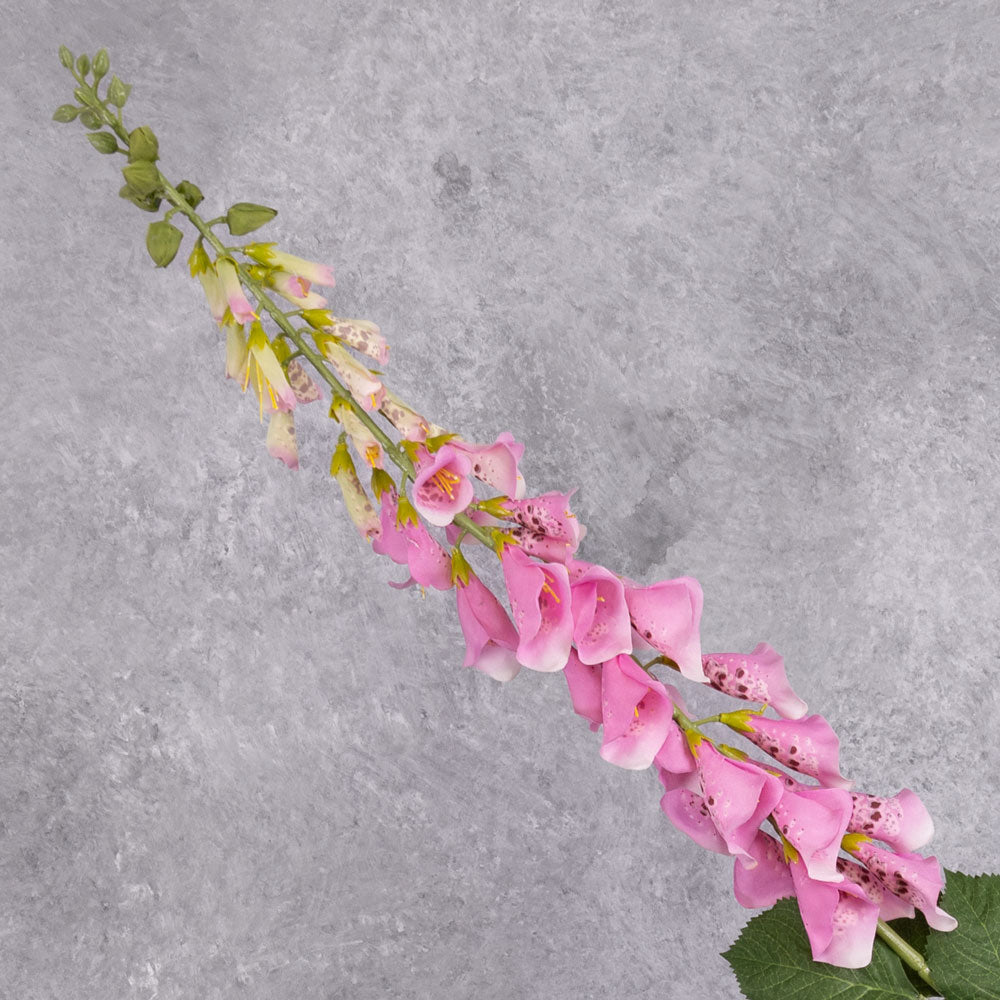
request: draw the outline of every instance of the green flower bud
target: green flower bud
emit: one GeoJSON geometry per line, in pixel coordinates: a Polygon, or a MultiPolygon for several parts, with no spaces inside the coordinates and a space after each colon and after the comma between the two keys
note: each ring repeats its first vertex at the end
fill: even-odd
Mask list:
{"type": "Polygon", "coordinates": [[[129,165],[123,168],[122,172],[126,182],[143,196],[151,195],[161,189],[161,182],[158,170],[153,163],[146,161],[140,161],[129,165]]]}
{"type": "Polygon", "coordinates": [[[190,181],[184,180],[178,184],[177,189],[178,193],[185,199],[192,208],[196,208],[205,198],[198,187],[190,181]]]}
{"type": "Polygon", "coordinates": [[[93,95],[91,88],[87,87],[76,87],[74,90],[74,96],[81,105],[89,105],[92,103],[91,99],[93,95]]]}
{"type": "Polygon", "coordinates": [[[95,83],[108,73],[109,67],[109,57],[106,49],[101,48],[94,57],[93,66],[93,72],[95,83]]]}
{"type": "Polygon", "coordinates": [[[162,200],[159,194],[145,195],[126,183],[119,191],[119,197],[129,201],[144,211],[151,212],[158,212],[162,200]]]}
{"type": "Polygon", "coordinates": [[[151,128],[147,126],[140,126],[129,133],[129,150],[128,159],[129,163],[144,161],[152,163],[158,159],[158,142],[151,128]]]}
{"type": "Polygon", "coordinates": [[[80,113],[81,109],[71,104],[65,104],[58,107],[53,115],[53,120],[57,122],[64,123],[72,122],[80,113]]]}
{"type": "Polygon", "coordinates": [[[61,45],[59,49],[59,55],[60,61],[65,68],[71,69],[73,65],[74,59],[72,52],[64,45],[61,45]]]}
{"type": "Polygon", "coordinates": [[[85,54],[81,54],[76,61],[77,70],[80,76],[86,76],[90,68],[90,58],[85,54]]]}
{"type": "Polygon", "coordinates": [[[116,140],[114,136],[107,132],[95,132],[87,135],[87,138],[97,151],[104,154],[112,154],[116,152],[118,148],[116,140]]]}
{"type": "Polygon", "coordinates": [[[132,88],[131,85],[123,83],[116,75],[112,75],[108,88],[107,99],[118,108],[122,108],[125,104],[132,88]]]}
{"type": "Polygon", "coordinates": [[[151,223],[147,231],[146,246],[150,256],[157,267],[165,267],[169,265],[176,255],[183,237],[182,231],[164,220],[151,223]]]}
{"type": "Polygon", "coordinates": [[[103,122],[97,113],[90,109],[83,109],[80,114],[80,120],[83,125],[90,130],[94,131],[103,127],[103,122]]]}
{"type": "Polygon", "coordinates": [[[239,236],[252,232],[264,225],[276,216],[277,211],[268,207],[252,203],[236,203],[227,211],[226,221],[231,234],[239,236]]]}

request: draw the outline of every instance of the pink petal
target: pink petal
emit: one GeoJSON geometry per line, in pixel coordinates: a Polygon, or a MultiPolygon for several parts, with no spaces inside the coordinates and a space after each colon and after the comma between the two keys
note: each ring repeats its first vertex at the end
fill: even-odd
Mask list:
{"type": "Polygon", "coordinates": [[[473,572],[467,584],[456,583],[456,594],[458,615],[466,641],[466,656],[463,666],[474,666],[489,642],[511,651],[515,650],[518,642],[517,633],[506,613],[495,596],[473,572]]]}
{"type": "Polygon", "coordinates": [[[470,459],[446,444],[425,462],[421,464],[414,483],[412,493],[414,506],[429,523],[441,527],[451,523],[455,515],[465,510],[474,498],[474,489],[466,477],[470,468],[470,459]]]}
{"type": "Polygon", "coordinates": [[[751,654],[728,653],[710,654],[703,657],[704,672],[713,687],[731,696],[751,701],[766,703],[775,709],[783,717],[793,719],[801,718],[807,711],[806,703],[795,694],[787,680],[782,657],[766,643],[759,643],[751,654]]]}
{"type": "Polygon", "coordinates": [[[451,557],[433,537],[422,523],[414,524],[407,522],[400,528],[407,542],[407,563],[413,578],[418,584],[440,590],[447,590],[451,588],[451,557]]]}
{"type": "Polygon", "coordinates": [[[773,719],[761,715],[751,717],[746,721],[753,731],[740,733],[780,763],[799,772],[817,778],[824,786],[846,788],[854,784],[839,773],[839,740],[829,723],[820,714],[799,720],[773,719]]]}
{"type": "Polygon", "coordinates": [[[388,555],[396,564],[408,564],[409,546],[407,538],[400,529],[396,522],[398,508],[397,499],[394,493],[387,491],[382,495],[380,517],[381,532],[379,536],[373,539],[372,546],[374,551],[379,554],[388,555]]]}
{"type": "Polygon", "coordinates": [[[590,567],[570,584],[574,626],[573,637],[581,660],[585,663],[599,663],[619,654],[632,652],[631,625],[621,580],[607,569],[596,565],[590,567]]]}
{"type": "Polygon", "coordinates": [[[852,794],[853,809],[848,828],[849,832],[862,833],[889,844],[896,852],[912,852],[924,846],[932,838],[934,830],[933,820],[918,796],[909,789],[904,789],[896,795],[888,798],[878,798],[864,794],[852,794]]]}
{"type": "Polygon", "coordinates": [[[857,862],[840,856],[837,861],[837,870],[862,890],[869,899],[879,907],[879,918],[886,921],[902,918],[911,918],[916,914],[912,904],[906,903],[883,886],[870,872],[857,862]]]}
{"type": "Polygon", "coordinates": [[[567,661],[572,638],[572,622],[569,581],[565,567],[559,564],[542,565],[533,561],[517,547],[505,547],[501,560],[508,596],[520,638],[517,653],[518,662],[531,669],[552,672],[563,669],[567,661]]]}
{"type": "Polygon", "coordinates": [[[564,672],[575,712],[590,721],[594,729],[603,722],[602,699],[602,668],[600,664],[583,664],[575,650],[570,649],[564,672]]]}
{"type": "Polygon", "coordinates": [[[643,588],[625,586],[625,593],[633,624],[643,639],[660,652],[674,660],[680,668],[682,674],[692,680],[708,683],[702,668],[699,629],[703,600],[701,587],[692,577],[675,578],[643,588]]]}
{"type": "Polygon", "coordinates": [[[754,864],[746,864],[741,857],[734,864],[734,895],[738,902],[746,908],[769,907],[781,898],[796,895],[788,863],[784,860],[783,849],[779,841],[759,830],[747,849],[754,864]]]}
{"type": "Polygon", "coordinates": [[[703,797],[685,788],[675,788],[665,792],[660,803],[662,811],[676,828],[687,835],[700,846],[716,853],[725,854],[729,853],[728,846],[716,827],[703,797]]]}
{"type": "Polygon", "coordinates": [[[649,676],[629,655],[619,655],[604,663],[602,669],[602,692],[603,740],[600,752],[603,759],[624,768],[637,770],[649,767],[664,741],[673,722],[673,707],[662,683],[649,676]]]}
{"type": "Polygon", "coordinates": [[[515,441],[510,432],[502,432],[492,445],[471,444],[458,439],[451,442],[453,446],[469,456],[471,463],[471,475],[492,486],[502,495],[512,497],[524,495],[518,492],[519,483],[523,484],[518,471],[518,463],[523,455],[524,445],[515,441]]]}
{"type": "Polygon", "coordinates": [[[851,812],[851,796],[843,789],[821,788],[802,788],[795,790],[786,788],[780,801],[772,811],[781,833],[799,852],[811,879],[840,883],[844,877],[836,870],[836,861],[851,812]]]}

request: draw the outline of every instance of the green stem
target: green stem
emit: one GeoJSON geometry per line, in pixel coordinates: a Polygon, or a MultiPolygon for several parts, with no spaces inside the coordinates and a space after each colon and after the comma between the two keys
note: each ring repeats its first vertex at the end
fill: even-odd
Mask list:
{"type": "Polygon", "coordinates": [[[937,994],[941,994],[931,977],[931,971],[923,955],[906,942],[903,938],[884,921],[880,919],[877,924],[876,933],[900,958],[909,967],[937,994]]]}

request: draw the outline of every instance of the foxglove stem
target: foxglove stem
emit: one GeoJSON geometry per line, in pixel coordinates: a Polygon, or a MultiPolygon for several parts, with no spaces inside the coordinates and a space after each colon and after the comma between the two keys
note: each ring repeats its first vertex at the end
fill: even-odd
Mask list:
{"type": "Polygon", "coordinates": [[[884,921],[880,919],[877,923],[876,933],[899,957],[911,969],[938,994],[940,992],[931,977],[931,971],[923,955],[906,942],[903,938],[884,921]]]}

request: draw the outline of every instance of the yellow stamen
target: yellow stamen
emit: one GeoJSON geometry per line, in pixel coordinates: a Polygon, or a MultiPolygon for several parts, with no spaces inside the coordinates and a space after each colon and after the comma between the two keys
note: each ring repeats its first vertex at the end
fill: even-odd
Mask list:
{"type": "Polygon", "coordinates": [[[462,479],[447,469],[443,468],[435,472],[430,478],[449,499],[454,499],[454,486],[462,479]]]}
{"type": "Polygon", "coordinates": [[[548,575],[544,573],[544,582],[542,588],[542,593],[547,593],[557,604],[562,602],[550,585],[548,575]]]}
{"type": "Polygon", "coordinates": [[[376,442],[367,446],[364,453],[365,459],[371,467],[375,468],[381,453],[381,448],[376,442]]]}
{"type": "Polygon", "coordinates": [[[637,704],[634,709],[635,718],[638,719],[639,717],[639,712],[637,704]]]}

